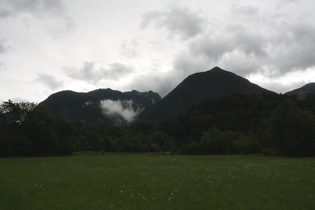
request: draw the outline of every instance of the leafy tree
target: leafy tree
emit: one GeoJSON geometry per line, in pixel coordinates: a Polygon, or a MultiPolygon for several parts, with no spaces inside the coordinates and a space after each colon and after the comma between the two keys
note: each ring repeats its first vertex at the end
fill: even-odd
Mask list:
{"type": "Polygon", "coordinates": [[[261,146],[259,141],[253,134],[251,135],[247,135],[240,133],[237,139],[233,142],[235,146],[236,151],[238,151],[238,153],[245,154],[261,153],[261,146]]]}
{"type": "Polygon", "coordinates": [[[202,137],[200,142],[202,146],[202,153],[205,154],[229,154],[239,152],[237,151],[236,151],[234,143],[236,139],[238,139],[240,135],[240,133],[231,131],[222,131],[215,127],[210,128],[210,129],[203,133],[202,137]]]}
{"type": "Polygon", "coordinates": [[[212,99],[204,101],[202,103],[194,105],[188,110],[182,113],[175,118],[166,120],[160,123],[159,129],[175,139],[177,145],[181,146],[193,141],[199,142],[204,132],[210,128],[215,127],[223,131],[241,132],[247,135],[251,133],[256,133],[264,120],[269,119],[274,108],[279,105],[285,96],[275,94],[249,95],[239,95],[231,95],[212,99]]]}
{"type": "Polygon", "coordinates": [[[36,104],[35,103],[25,102],[20,102],[14,103],[13,101],[9,100],[2,103],[0,107],[0,122],[11,124],[20,124],[25,120],[27,116],[36,106],[36,104]]]}
{"type": "Polygon", "coordinates": [[[4,102],[0,105],[0,156],[9,156],[26,155],[32,150],[33,144],[29,141],[28,137],[28,133],[24,131],[23,127],[21,125],[36,106],[36,104],[27,102],[23,102],[15,103],[9,99],[8,101],[4,102]]]}
{"type": "Polygon", "coordinates": [[[281,153],[285,155],[296,156],[306,156],[315,155],[315,117],[308,111],[303,110],[299,109],[297,105],[290,99],[286,99],[282,104],[275,109],[270,119],[269,124],[270,127],[268,133],[271,141],[270,146],[274,147],[279,149],[281,153]]]}
{"type": "Polygon", "coordinates": [[[31,112],[23,123],[22,128],[24,132],[27,137],[28,142],[32,143],[32,149],[28,155],[62,155],[69,154],[73,151],[75,147],[73,131],[69,123],[66,123],[64,120],[56,118],[49,113],[48,109],[42,106],[39,106],[31,112]]]}

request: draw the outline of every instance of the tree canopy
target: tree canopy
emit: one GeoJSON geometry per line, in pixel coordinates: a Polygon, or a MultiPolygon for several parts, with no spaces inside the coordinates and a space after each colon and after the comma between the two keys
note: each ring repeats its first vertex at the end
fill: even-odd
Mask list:
{"type": "Polygon", "coordinates": [[[293,96],[288,96],[273,94],[254,95],[232,95],[209,100],[194,105],[188,110],[175,117],[161,122],[158,126],[144,122],[136,122],[132,124],[123,126],[95,125],[86,124],[81,122],[68,122],[51,114],[48,109],[43,106],[27,102],[14,103],[10,100],[0,105],[0,156],[66,155],[75,152],[91,151],[100,152],[169,152],[185,154],[243,154],[260,153],[270,148],[275,148],[281,155],[296,156],[315,156],[315,126],[314,105],[315,97],[311,96],[303,101],[298,100],[293,96]]]}

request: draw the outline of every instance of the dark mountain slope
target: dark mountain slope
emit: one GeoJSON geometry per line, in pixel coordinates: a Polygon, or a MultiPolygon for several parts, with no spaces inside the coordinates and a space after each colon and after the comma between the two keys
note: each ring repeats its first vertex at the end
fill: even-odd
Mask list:
{"type": "Polygon", "coordinates": [[[290,96],[292,95],[303,94],[301,95],[315,94],[315,83],[311,83],[307,84],[301,87],[291,91],[287,92],[286,94],[290,96]]]}
{"type": "Polygon", "coordinates": [[[233,73],[223,70],[218,67],[216,67],[208,71],[194,74],[189,76],[164,98],[153,106],[147,109],[140,114],[139,119],[145,121],[157,123],[167,118],[173,117],[186,110],[192,105],[215,97],[236,94],[253,94],[272,93],[271,91],[264,89],[233,73]]]}
{"type": "Polygon", "coordinates": [[[126,111],[130,113],[134,112],[134,113],[147,107],[160,100],[160,95],[151,91],[147,92],[139,92],[134,90],[130,92],[124,92],[108,89],[99,89],[85,93],[80,93],[68,90],[55,93],[39,104],[48,108],[52,114],[71,122],[79,121],[91,124],[124,124],[128,123],[124,117],[123,113],[119,113],[119,107],[122,111],[126,111]],[[106,104],[106,113],[104,114],[104,106],[102,110],[102,102],[110,100],[110,102],[106,104]],[[112,106],[114,110],[111,110],[112,106]],[[110,115],[106,114],[110,112],[110,115]]]}
{"type": "Polygon", "coordinates": [[[119,100],[132,100],[138,104],[144,106],[146,106],[161,100],[161,98],[159,94],[152,91],[144,92],[139,92],[135,90],[133,90],[129,92],[121,92],[116,90],[112,90],[108,88],[109,89],[99,89],[92,91],[88,92],[88,94],[94,97],[98,100],[103,100],[108,99],[116,101],[119,100]]]}

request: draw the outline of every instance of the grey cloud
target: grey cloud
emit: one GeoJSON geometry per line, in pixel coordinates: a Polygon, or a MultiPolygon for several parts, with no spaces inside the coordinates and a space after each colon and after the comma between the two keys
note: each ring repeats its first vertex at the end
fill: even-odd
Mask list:
{"type": "Polygon", "coordinates": [[[131,67],[124,64],[119,63],[115,63],[109,64],[110,65],[106,68],[101,67],[97,69],[94,62],[84,62],[83,67],[79,68],[79,69],[72,67],[65,67],[64,69],[71,78],[89,82],[89,83],[94,84],[96,84],[102,80],[119,80],[119,79],[127,76],[135,70],[131,67]]]}
{"type": "Polygon", "coordinates": [[[183,79],[193,73],[209,69],[214,63],[212,60],[205,59],[203,56],[199,56],[195,54],[191,51],[185,51],[180,53],[176,56],[176,57],[173,62],[173,68],[176,72],[177,77],[180,77],[180,79],[183,79]]]}
{"type": "Polygon", "coordinates": [[[207,59],[208,60],[215,62],[219,60],[224,54],[225,53],[231,51],[233,48],[231,41],[231,40],[224,38],[223,36],[219,37],[215,37],[210,34],[208,35],[204,35],[195,41],[190,44],[189,49],[189,50],[193,56],[201,56],[207,59]]]}
{"type": "Polygon", "coordinates": [[[220,60],[224,55],[224,54],[233,52],[234,50],[238,50],[243,52],[248,55],[253,54],[256,56],[262,56],[266,55],[264,43],[263,40],[265,39],[259,35],[246,30],[245,28],[238,28],[230,31],[226,31],[226,34],[212,34],[211,32],[202,36],[198,39],[191,43],[189,47],[190,50],[194,56],[203,56],[209,60],[216,62],[220,60]]]}
{"type": "Polygon", "coordinates": [[[76,26],[75,21],[70,17],[66,17],[64,18],[65,24],[67,31],[74,31],[74,30],[76,26]]]}
{"type": "Polygon", "coordinates": [[[0,9],[0,19],[1,17],[4,18],[9,17],[11,14],[11,12],[7,10],[4,9],[0,9]]]}
{"type": "Polygon", "coordinates": [[[185,52],[179,53],[174,60],[173,67],[177,72],[181,72],[187,75],[202,70],[210,69],[214,66],[220,66],[244,76],[259,68],[258,62],[264,58],[266,54],[263,46],[259,46],[262,44],[260,36],[250,35],[252,34],[245,35],[243,33],[218,36],[214,36],[211,34],[206,34],[195,40],[189,46],[188,50],[185,52]],[[260,40],[256,42],[252,40],[260,40]]]}
{"type": "Polygon", "coordinates": [[[73,19],[65,14],[64,7],[61,0],[14,0],[10,1],[4,0],[0,0],[0,18],[18,17],[19,18],[23,17],[23,20],[27,29],[31,28],[32,23],[32,19],[29,17],[25,17],[25,13],[26,14],[40,20],[45,21],[47,17],[60,21],[60,24],[56,24],[53,30],[49,32],[54,38],[58,38],[60,34],[67,32],[73,32],[75,28],[75,24],[73,19]]]}
{"type": "Polygon", "coordinates": [[[131,89],[135,89],[139,91],[147,91],[151,90],[159,93],[162,98],[166,95],[182,81],[183,77],[182,75],[175,71],[165,72],[159,72],[155,71],[157,72],[151,72],[147,74],[145,74],[139,75],[132,80],[132,82],[125,88],[131,89]]]}
{"type": "Polygon", "coordinates": [[[110,65],[108,69],[106,69],[102,68],[105,77],[108,77],[112,79],[113,80],[118,80],[122,77],[124,77],[128,75],[134,71],[135,70],[131,67],[121,63],[113,63],[111,64],[110,65]]]}
{"type": "Polygon", "coordinates": [[[315,55],[314,51],[315,45],[315,26],[311,24],[301,23],[293,24],[287,25],[284,29],[286,33],[280,32],[277,34],[270,47],[269,53],[269,57],[268,61],[270,65],[274,65],[278,70],[279,74],[281,74],[297,70],[304,70],[307,68],[315,66],[315,55]]]}
{"type": "Polygon", "coordinates": [[[49,88],[49,89],[54,90],[55,90],[63,86],[64,84],[62,81],[58,81],[55,77],[47,74],[44,74],[38,73],[38,79],[37,77],[36,81],[40,82],[49,88]]]}
{"type": "Polygon", "coordinates": [[[130,42],[126,42],[125,40],[121,46],[121,54],[128,57],[132,58],[137,57],[139,56],[138,47],[139,47],[139,43],[137,41],[133,40],[130,42]]]}
{"type": "MultiPolygon", "coordinates": [[[[315,27],[312,23],[304,21],[295,22],[290,23],[282,21],[284,15],[278,17],[272,16],[267,17],[261,22],[255,20],[244,23],[237,20],[234,24],[221,26],[218,32],[212,31],[209,25],[208,30],[191,41],[186,51],[178,54],[174,61],[173,68],[180,72],[194,71],[198,67],[208,65],[225,67],[234,72],[244,76],[256,73],[260,73],[270,77],[278,77],[294,71],[302,71],[315,66],[315,27]],[[259,25],[252,28],[255,22],[259,25]]],[[[232,14],[232,20],[235,14],[232,14]]]]}
{"type": "Polygon", "coordinates": [[[229,71],[232,71],[236,73],[241,76],[245,76],[249,75],[253,73],[257,70],[260,69],[260,64],[259,59],[252,54],[253,55],[248,55],[243,52],[237,51],[237,50],[230,53],[225,54],[222,58],[219,63],[219,66],[229,71]]]}
{"type": "Polygon", "coordinates": [[[202,12],[193,12],[187,8],[179,7],[173,7],[175,6],[169,8],[165,11],[152,11],[147,13],[143,15],[141,25],[142,29],[148,27],[152,22],[156,28],[165,28],[170,32],[170,36],[174,35],[179,35],[185,40],[196,36],[202,32],[204,24],[206,20],[199,14],[202,12]]]}
{"type": "Polygon", "coordinates": [[[240,27],[238,31],[234,34],[234,39],[232,43],[236,48],[241,50],[246,54],[248,55],[253,54],[258,57],[262,56],[266,56],[266,51],[265,49],[267,44],[265,38],[258,33],[254,33],[245,29],[246,28],[240,27]]]}
{"type": "Polygon", "coordinates": [[[7,17],[22,13],[28,13],[36,15],[42,15],[48,12],[54,13],[58,13],[62,12],[62,5],[60,0],[16,0],[10,1],[4,0],[0,0],[0,7],[2,8],[0,11],[0,17],[7,17]]]}
{"type": "Polygon", "coordinates": [[[7,52],[10,48],[10,47],[7,43],[7,39],[5,38],[0,38],[0,54],[3,54],[7,52]]]}
{"type": "Polygon", "coordinates": [[[257,7],[250,5],[243,5],[235,4],[233,5],[232,5],[231,9],[232,13],[233,13],[237,16],[248,17],[253,18],[251,17],[257,16],[259,15],[259,11],[257,7]]]}
{"type": "Polygon", "coordinates": [[[6,71],[7,69],[6,65],[5,64],[0,62],[0,71],[6,71]]]}
{"type": "Polygon", "coordinates": [[[89,81],[87,82],[94,83],[95,81],[97,82],[101,79],[99,71],[95,70],[94,63],[95,62],[84,62],[83,67],[79,69],[77,69],[74,67],[65,67],[64,69],[70,77],[75,79],[89,81]]]}
{"type": "Polygon", "coordinates": [[[277,9],[281,9],[284,8],[289,5],[298,3],[300,0],[278,0],[277,5],[277,9]]]}

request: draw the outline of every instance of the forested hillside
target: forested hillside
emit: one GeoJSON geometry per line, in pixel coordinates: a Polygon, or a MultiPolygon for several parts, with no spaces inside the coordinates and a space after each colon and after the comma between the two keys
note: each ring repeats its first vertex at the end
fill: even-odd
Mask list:
{"type": "Polygon", "coordinates": [[[211,99],[195,105],[175,118],[168,119],[162,122],[157,126],[149,123],[139,122],[124,126],[91,125],[80,122],[67,122],[50,114],[47,108],[30,103],[15,103],[11,101],[5,102],[1,105],[0,126],[0,156],[62,155],[85,151],[110,152],[168,152],[184,154],[246,154],[267,152],[271,147],[280,154],[291,156],[315,156],[315,111],[314,107],[315,101],[315,96],[309,96],[303,101],[298,100],[296,96],[292,96],[273,94],[255,94],[247,95],[237,94],[211,99]]]}
{"type": "Polygon", "coordinates": [[[109,125],[126,125],[137,119],[140,112],[150,106],[159,101],[161,98],[159,94],[151,91],[145,92],[139,92],[135,90],[126,92],[123,92],[106,88],[108,89],[99,89],[88,92],[61,91],[50,95],[47,99],[40,103],[48,109],[52,115],[62,118],[69,122],[81,122],[96,125],[106,124],[109,125]]]}

